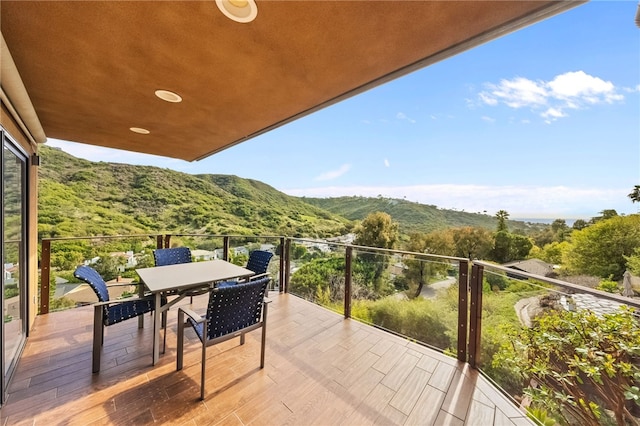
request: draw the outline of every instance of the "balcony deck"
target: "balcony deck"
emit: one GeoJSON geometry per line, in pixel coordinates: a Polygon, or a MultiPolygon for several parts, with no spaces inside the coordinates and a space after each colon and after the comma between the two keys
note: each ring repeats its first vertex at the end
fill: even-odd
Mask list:
{"type": "MultiPolygon", "coordinates": [[[[138,329],[136,319],[106,327],[101,373],[91,374],[92,306],[38,316],[11,384],[7,402],[0,412],[2,425],[50,424],[81,425],[98,424],[255,425],[338,425],[396,424],[401,425],[533,425],[522,412],[474,370],[452,358],[332,312],[293,296],[270,292],[265,369],[259,369],[260,331],[248,335],[243,348],[236,339],[208,348],[207,398],[199,401],[200,356],[197,339],[191,330],[186,333],[184,370],[176,372],[176,307],[170,311],[167,350],[156,366],[151,366],[151,316],[145,316],[145,329],[138,329]]],[[[204,311],[206,295],[194,299],[195,310],[204,311]]]]}

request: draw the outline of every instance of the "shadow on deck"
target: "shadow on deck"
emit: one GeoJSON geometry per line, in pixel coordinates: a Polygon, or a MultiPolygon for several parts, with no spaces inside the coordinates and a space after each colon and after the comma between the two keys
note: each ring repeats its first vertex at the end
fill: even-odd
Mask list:
{"type": "MultiPolygon", "coordinates": [[[[92,306],[38,316],[9,389],[8,399],[1,411],[2,425],[27,424],[141,424],[308,425],[368,424],[407,425],[533,425],[524,414],[477,372],[457,360],[367,325],[351,320],[294,296],[271,292],[270,298],[265,369],[259,369],[260,330],[248,335],[244,347],[238,347],[239,338],[208,348],[206,399],[199,401],[200,352],[197,339],[191,329],[186,333],[184,370],[176,372],[176,307],[170,311],[166,352],[156,366],[151,366],[151,316],[145,316],[145,329],[137,329],[137,320],[131,320],[106,328],[101,372],[91,374],[92,306]]],[[[206,306],[206,295],[194,299],[194,309],[202,313],[206,306]]]]}

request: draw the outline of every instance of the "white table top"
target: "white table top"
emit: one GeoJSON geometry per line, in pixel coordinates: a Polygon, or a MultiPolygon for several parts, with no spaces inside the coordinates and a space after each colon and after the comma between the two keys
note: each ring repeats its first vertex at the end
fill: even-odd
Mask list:
{"type": "Polygon", "coordinates": [[[190,287],[200,286],[220,281],[251,276],[255,273],[250,270],[223,260],[216,259],[209,261],[185,263],[170,265],[136,269],[136,271],[148,289],[153,293],[174,290],[186,289],[190,287]]]}

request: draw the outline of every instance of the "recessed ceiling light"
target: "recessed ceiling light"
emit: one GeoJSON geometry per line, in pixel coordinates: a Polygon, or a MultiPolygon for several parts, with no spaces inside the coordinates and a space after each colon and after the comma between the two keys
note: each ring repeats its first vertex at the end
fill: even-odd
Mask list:
{"type": "Polygon", "coordinates": [[[130,131],[141,134],[150,134],[150,131],[146,129],[142,128],[135,127],[131,127],[130,130],[130,131]]]}
{"type": "Polygon", "coordinates": [[[257,6],[254,0],[216,0],[216,4],[222,13],[229,18],[237,22],[246,23],[253,21],[257,15],[257,6]]]}
{"type": "Polygon", "coordinates": [[[155,95],[159,98],[168,102],[177,103],[181,102],[182,100],[181,96],[173,92],[165,90],[155,90],[155,95]]]}

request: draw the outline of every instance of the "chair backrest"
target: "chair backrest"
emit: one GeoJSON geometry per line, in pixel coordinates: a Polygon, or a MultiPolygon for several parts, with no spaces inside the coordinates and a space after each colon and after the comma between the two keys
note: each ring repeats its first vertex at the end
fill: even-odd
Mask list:
{"type": "Polygon", "coordinates": [[[229,334],[258,323],[261,319],[264,297],[268,284],[271,279],[268,275],[260,279],[223,288],[214,289],[210,293],[206,316],[208,320],[207,331],[207,340],[209,340],[229,334]]]}
{"type": "Polygon", "coordinates": [[[256,274],[262,274],[267,272],[267,269],[271,259],[273,257],[273,253],[267,251],[259,250],[255,250],[250,253],[246,268],[252,271],[256,274]]]}
{"type": "Polygon", "coordinates": [[[74,272],[74,276],[79,279],[87,283],[93,289],[97,296],[100,302],[105,302],[109,301],[109,295],[106,283],[100,274],[94,269],[88,266],[83,265],[76,268],[74,272]]]}
{"type": "Polygon", "coordinates": [[[153,251],[154,256],[155,266],[160,266],[184,263],[188,263],[192,261],[190,249],[187,247],[172,247],[174,248],[157,249],[153,251]]]}

